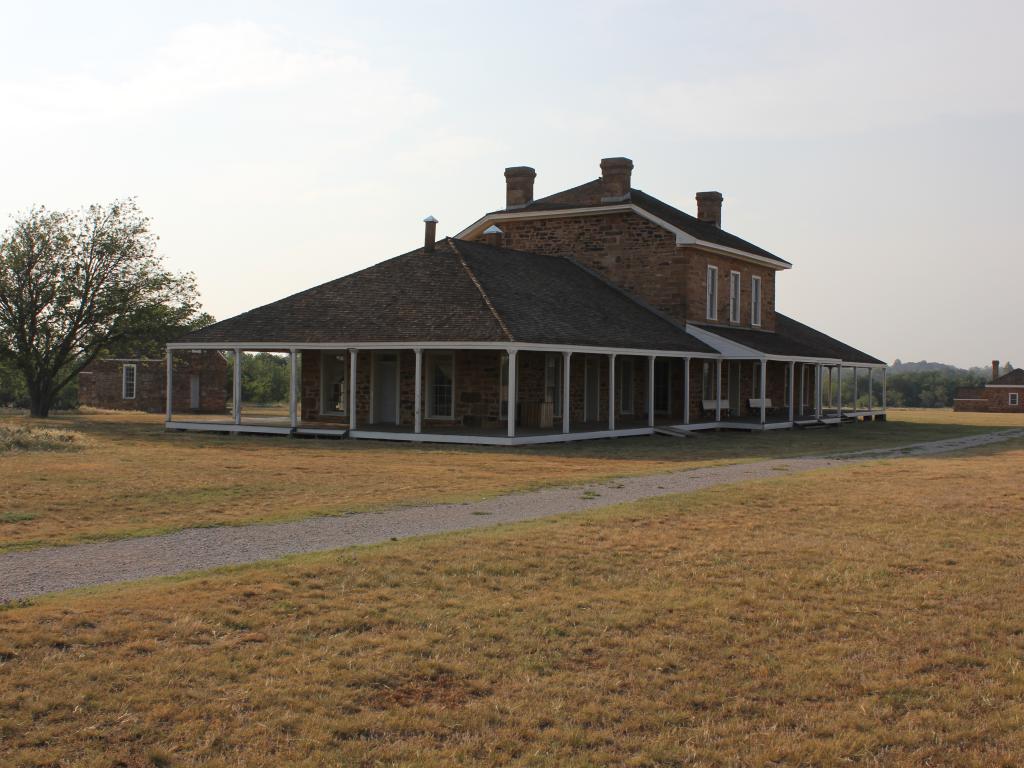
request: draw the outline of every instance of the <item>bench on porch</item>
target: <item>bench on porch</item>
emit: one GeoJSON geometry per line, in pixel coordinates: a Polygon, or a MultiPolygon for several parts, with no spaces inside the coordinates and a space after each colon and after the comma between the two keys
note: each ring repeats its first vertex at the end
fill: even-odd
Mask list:
{"type": "MultiPolygon", "coordinates": [[[[716,408],[716,399],[704,399],[701,401],[703,414],[705,416],[714,415],[716,408]]],[[[718,402],[720,410],[723,414],[728,413],[730,407],[728,399],[723,399],[718,402]]]]}
{"type": "Polygon", "coordinates": [[[770,398],[763,400],[759,398],[750,398],[748,402],[749,408],[759,411],[762,406],[762,401],[766,410],[771,410],[773,406],[770,398]]]}
{"type": "Polygon", "coordinates": [[[520,417],[520,422],[522,426],[532,428],[549,429],[553,427],[554,417],[554,407],[552,402],[525,402],[521,404],[520,417]]]}

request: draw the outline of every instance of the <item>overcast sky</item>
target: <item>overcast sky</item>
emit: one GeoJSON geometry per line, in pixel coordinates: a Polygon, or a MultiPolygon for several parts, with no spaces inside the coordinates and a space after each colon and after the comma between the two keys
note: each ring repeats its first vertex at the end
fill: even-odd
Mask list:
{"type": "Polygon", "coordinates": [[[15,214],[36,203],[60,209],[134,195],[152,219],[169,266],[197,274],[206,309],[221,319],[419,246],[424,215],[437,216],[440,233],[452,234],[504,202],[504,166],[534,165],[537,197],[595,178],[601,157],[624,155],[634,159],[633,185],[692,213],[696,190],[722,190],[724,228],[794,262],[778,279],[778,309],[881,357],[983,365],[995,357],[1024,364],[1024,251],[1019,240],[1024,170],[1024,2],[763,2],[399,3],[283,2],[65,3],[0,1],[0,215],[15,214]]]}

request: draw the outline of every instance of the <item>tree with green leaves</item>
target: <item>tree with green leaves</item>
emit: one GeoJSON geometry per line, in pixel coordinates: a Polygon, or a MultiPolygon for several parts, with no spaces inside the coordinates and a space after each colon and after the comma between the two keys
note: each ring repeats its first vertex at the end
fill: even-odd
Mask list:
{"type": "Polygon", "coordinates": [[[201,313],[194,277],[190,274],[174,274],[167,270],[156,250],[157,237],[150,231],[150,220],[142,214],[134,200],[130,199],[73,211],[53,211],[40,207],[25,212],[0,238],[0,360],[22,374],[33,417],[46,417],[61,390],[96,356],[111,349],[125,349],[139,343],[160,344],[169,335],[210,321],[201,313]]]}

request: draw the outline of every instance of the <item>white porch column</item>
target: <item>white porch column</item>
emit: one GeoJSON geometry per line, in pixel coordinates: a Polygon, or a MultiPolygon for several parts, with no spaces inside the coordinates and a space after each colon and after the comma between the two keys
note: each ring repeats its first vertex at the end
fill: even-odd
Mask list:
{"type": "Polygon", "coordinates": [[[821,364],[817,364],[815,367],[815,415],[819,420],[822,416],[822,395],[823,373],[821,364]]]}
{"type": "Polygon", "coordinates": [[[801,362],[800,374],[801,372],[800,383],[799,408],[799,415],[803,417],[806,405],[805,400],[806,378],[806,364],[801,362]]]}
{"type": "Polygon", "coordinates": [[[422,388],[422,381],[423,373],[422,369],[423,357],[423,350],[419,348],[414,349],[415,359],[414,410],[414,433],[419,434],[422,432],[422,407],[423,403],[422,388]]]}
{"type": "Polygon", "coordinates": [[[349,385],[349,402],[348,406],[349,426],[350,431],[354,431],[357,427],[357,372],[358,350],[350,348],[349,353],[350,364],[349,385]]]}
{"type": "Polygon", "coordinates": [[[616,354],[608,354],[608,361],[609,370],[608,377],[608,427],[609,431],[615,430],[615,417],[616,413],[615,402],[615,374],[616,354]]]}
{"type": "Polygon", "coordinates": [[[767,392],[766,388],[767,384],[767,360],[762,359],[760,369],[760,393],[761,397],[760,410],[760,424],[766,425],[766,400],[767,392]]]}
{"type": "Polygon", "coordinates": [[[515,436],[515,432],[517,409],[517,389],[518,385],[517,366],[517,350],[512,349],[508,351],[508,383],[507,406],[507,435],[510,439],[515,436]]]}
{"type": "Polygon", "coordinates": [[[852,408],[854,412],[859,411],[859,370],[856,366],[852,368],[854,374],[853,383],[853,403],[852,408]]]}
{"type": "Polygon", "coordinates": [[[883,411],[887,411],[887,393],[886,389],[887,379],[887,368],[882,368],[882,405],[881,407],[883,411]]]}
{"type": "Polygon", "coordinates": [[[166,355],[166,421],[171,422],[173,418],[173,351],[167,348],[166,355]]]}
{"type": "Polygon", "coordinates": [[[838,415],[841,420],[842,416],[842,378],[843,368],[841,364],[837,368],[837,390],[836,397],[838,409],[838,415]]]}
{"type": "Polygon", "coordinates": [[[648,409],[648,426],[653,428],[655,421],[654,407],[655,387],[654,377],[655,365],[655,356],[648,356],[648,363],[647,399],[648,409]]]}
{"type": "Polygon", "coordinates": [[[796,388],[795,375],[795,362],[791,360],[788,364],[789,387],[788,416],[791,425],[795,420],[795,392],[796,388]]]}
{"type": "Polygon", "coordinates": [[[721,422],[721,399],[722,377],[722,361],[720,357],[716,361],[716,389],[715,412],[715,422],[721,422]]]}
{"type": "Polygon", "coordinates": [[[241,416],[241,369],[242,363],[241,350],[235,347],[234,353],[233,388],[233,420],[236,425],[240,424],[241,416]]]}
{"type": "Polygon", "coordinates": [[[297,393],[298,386],[297,381],[297,356],[295,348],[289,349],[290,375],[289,409],[290,425],[292,429],[297,428],[298,424],[297,393]]]}
{"type": "Polygon", "coordinates": [[[570,383],[571,361],[572,352],[568,351],[563,351],[562,411],[562,430],[563,434],[569,434],[571,427],[571,412],[570,383]]]}
{"type": "Polygon", "coordinates": [[[690,421],[690,364],[691,358],[685,357],[683,363],[684,363],[683,410],[683,421],[684,425],[688,425],[690,421]]]}
{"type": "Polygon", "coordinates": [[[868,367],[868,410],[869,412],[873,411],[873,368],[868,367]]]}

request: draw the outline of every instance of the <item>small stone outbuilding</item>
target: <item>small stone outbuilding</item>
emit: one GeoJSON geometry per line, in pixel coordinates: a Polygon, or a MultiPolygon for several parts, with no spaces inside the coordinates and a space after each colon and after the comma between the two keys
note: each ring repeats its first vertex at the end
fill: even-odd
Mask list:
{"type": "MultiPolygon", "coordinates": [[[[141,357],[133,358],[99,358],[90,363],[79,375],[79,405],[104,409],[145,411],[155,413],[164,411],[167,395],[166,360],[141,357]]],[[[174,362],[173,383],[175,404],[183,413],[227,413],[227,394],[230,390],[230,374],[227,360],[220,351],[196,350],[177,355],[174,362]]]]}

